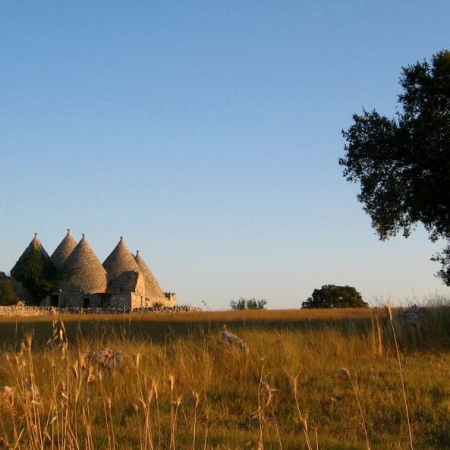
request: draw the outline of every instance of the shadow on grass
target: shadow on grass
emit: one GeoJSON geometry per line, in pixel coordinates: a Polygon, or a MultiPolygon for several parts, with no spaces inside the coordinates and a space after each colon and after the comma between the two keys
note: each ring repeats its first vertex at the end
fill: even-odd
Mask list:
{"type": "Polygon", "coordinates": [[[192,315],[186,313],[156,316],[127,314],[121,315],[102,315],[78,316],[73,315],[18,318],[2,318],[0,325],[0,345],[9,349],[19,344],[27,335],[32,334],[36,345],[44,345],[53,334],[53,320],[64,321],[67,338],[72,344],[81,339],[90,339],[98,341],[105,341],[113,339],[120,339],[136,341],[143,341],[147,340],[159,342],[178,336],[205,336],[211,333],[219,333],[224,326],[236,332],[243,330],[298,330],[303,331],[333,328],[345,333],[364,332],[370,329],[373,318],[373,313],[368,313],[346,316],[342,312],[317,314],[299,313],[299,311],[266,311],[257,313],[245,312],[236,313],[230,312],[196,314],[192,315]]]}
{"type": "MultiPolygon", "coordinates": [[[[374,328],[379,328],[384,336],[384,344],[389,346],[390,340],[388,315],[384,309],[365,309],[329,310],[289,310],[239,311],[165,314],[70,315],[31,317],[0,317],[0,346],[7,349],[12,349],[19,345],[26,335],[32,334],[35,345],[42,346],[51,338],[53,331],[53,321],[63,321],[68,341],[73,344],[80,340],[94,340],[98,342],[118,340],[163,342],[172,338],[188,336],[204,337],[212,333],[217,334],[225,326],[234,332],[263,330],[268,331],[296,331],[304,332],[320,330],[334,330],[345,336],[356,335],[369,335],[374,332],[374,328]]],[[[428,321],[420,330],[410,329],[397,329],[400,344],[403,350],[450,350],[450,307],[428,307],[428,321]]]]}

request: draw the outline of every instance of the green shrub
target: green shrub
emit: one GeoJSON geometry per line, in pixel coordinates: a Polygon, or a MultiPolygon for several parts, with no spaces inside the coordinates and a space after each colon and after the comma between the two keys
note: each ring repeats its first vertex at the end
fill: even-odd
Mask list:
{"type": "Polygon", "coordinates": [[[325,285],[320,289],[315,289],[311,296],[306,301],[302,303],[302,308],[312,309],[313,308],[348,308],[367,307],[369,306],[362,298],[361,294],[353,287],[347,286],[325,285]]]}
{"type": "Polygon", "coordinates": [[[247,310],[265,309],[267,302],[265,299],[262,299],[258,300],[254,298],[250,299],[241,298],[237,301],[230,301],[230,308],[233,310],[242,310],[249,309],[247,310]]]}
{"type": "Polygon", "coordinates": [[[19,303],[21,299],[15,290],[12,283],[11,279],[5,279],[0,282],[0,305],[3,306],[15,305],[19,303]]]}

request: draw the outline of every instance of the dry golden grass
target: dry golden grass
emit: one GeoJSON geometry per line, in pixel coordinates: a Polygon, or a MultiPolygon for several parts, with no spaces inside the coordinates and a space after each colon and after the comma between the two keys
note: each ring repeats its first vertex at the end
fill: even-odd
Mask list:
{"type": "Polygon", "coordinates": [[[0,356],[5,363],[0,368],[0,385],[14,388],[14,401],[0,397],[0,448],[16,449],[139,449],[350,449],[447,448],[450,444],[450,355],[450,314],[446,308],[429,309],[428,321],[420,332],[395,326],[398,354],[385,310],[286,311],[258,311],[142,316],[68,316],[34,320],[1,320],[2,337],[10,329],[13,333],[4,340],[0,356]],[[111,370],[105,369],[95,361],[95,354],[107,346],[123,354],[123,367],[111,370]],[[250,349],[249,353],[220,342],[220,332],[224,325],[244,340],[250,349]]]}

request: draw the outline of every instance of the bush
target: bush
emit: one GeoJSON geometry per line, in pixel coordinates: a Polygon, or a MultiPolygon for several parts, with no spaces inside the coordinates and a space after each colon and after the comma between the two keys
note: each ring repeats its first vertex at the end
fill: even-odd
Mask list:
{"type": "Polygon", "coordinates": [[[19,303],[21,299],[15,290],[12,281],[9,279],[5,279],[0,282],[0,306],[4,306],[15,305],[19,303]]]}
{"type": "Polygon", "coordinates": [[[246,310],[244,309],[253,310],[264,310],[267,303],[266,299],[262,299],[258,300],[254,298],[250,299],[241,298],[237,301],[230,301],[230,306],[232,310],[246,310]]]}
{"type": "Polygon", "coordinates": [[[58,270],[49,257],[41,247],[31,247],[21,256],[11,271],[12,276],[16,281],[20,282],[29,293],[37,305],[49,294],[53,291],[57,290],[62,282],[70,278],[73,273],[65,268],[58,270]]]}
{"type": "Polygon", "coordinates": [[[317,308],[347,308],[368,307],[369,305],[362,298],[361,294],[353,287],[347,286],[325,285],[320,289],[315,289],[311,296],[306,301],[302,303],[302,308],[308,309],[317,308]]]}

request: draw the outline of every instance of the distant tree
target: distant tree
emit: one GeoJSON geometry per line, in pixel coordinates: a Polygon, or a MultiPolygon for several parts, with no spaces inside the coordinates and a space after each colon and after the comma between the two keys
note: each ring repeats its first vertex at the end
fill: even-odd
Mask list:
{"type": "Polygon", "coordinates": [[[362,115],[353,115],[354,124],[342,134],[346,140],[344,157],[339,159],[339,164],[344,167],[344,175],[348,181],[360,183],[359,200],[372,220],[372,225],[382,241],[401,233],[407,238],[419,222],[424,226],[432,243],[442,239],[447,243],[442,252],[431,258],[442,264],[438,275],[446,285],[450,285],[450,100],[450,51],[444,50],[433,56],[431,62],[423,61],[404,68],[399,82],[404,91],[398,98],[401,108],[393,120],[374,111],[368,112],[364,110],[362,115]]]}
{"type": "Polygon", "coordinates": [[[265,309],[266,304],[267,306],[267,301],[264,299],[260,299],[258,300],[254,298],[247,300],[247,309],[258,309],[260,310],[265,309]]]}
{"type": "Polygon", "coordinates": [[[263,299],[258,300],[254,298],[250,299],[241,298],[237,301],[230,301],[230,306],[232,310],[246,310],[244,309],[253,310],[258,309],[260,310],[265,309],[266,304],[267,306],[267,300],[263,299]]]}
{"type": "Polygon", "coordinates": [[[238,299],[240,300],[234,301],[230,301],[230,308],[233,310],[242,310],[246,309],[246,300],[243,298],[238,299]]]}
{"type": "Polygon", "coordinates": [[[19,303],[21,299],[15,290],[12,283],[11,279],[5,279],[0,282],[0,305],[3,306],[15,305],[19,303]]]}
{"type": "Polygon", "coordinates": [[[302,308],[306,309],[321,308],[351,308],[368,307],[369,305],[363,300],[361,294],[353,287],[347,286],[325,285],[320,289],[315,289],[310,297],[306,301],[302,303],[302,308]]]}

